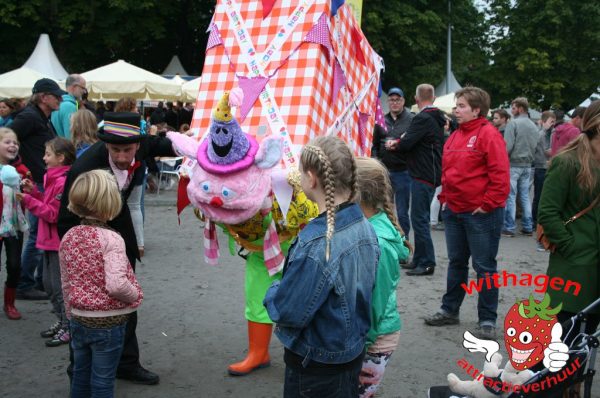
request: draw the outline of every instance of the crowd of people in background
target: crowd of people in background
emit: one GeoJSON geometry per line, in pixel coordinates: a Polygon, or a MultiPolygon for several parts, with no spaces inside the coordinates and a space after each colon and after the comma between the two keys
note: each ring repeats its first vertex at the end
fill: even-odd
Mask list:
{"type": "MultiPolygon", "coordinates": [[[[600,194],[600,100],[587,107],[577,107],[565,122],[562,110],[545,110],[538,121],[530,119],[528,99],[519,96],[511,102],[510,113],[503,109],[490,110],[490,96],[482,89],[467,86],[456,93],[456,108],[448,115],[434,105],[434,87],[421,83],[413,96],[420,112],[410,113],[403,90],[394,86],[388,92],[390,112],[385,117],[385,126],[375,125],[371,158],[355,158],[344,141],[333,137],[317,138],[301,150],[301,187],[323,213],[308,224],[288,254],[283,278],[270,287],[264,302],[271,319],[280,325],[275,332],[285,346],[286,375],[284,389],[286,396],[299,396],[308,385],[313,392],[328,393],[334,384],[344,389],[333,396],[373,396],[399,340],[400,320],[395,296],[402,267],[410,277],[435,274],[436,260],[431,229],[444,231],[448,254],[447,286],[438,311],[425,318],[425,324],[433,327],[457,324],[470,262],[480,279],[497,273],[496,257],[501,237],[532,236],[539,222],[558,249],[550,254],[548,275],[581,282],[583,292],[577,297],[558,297],[564,304],[558,319],[566,320],[599,296],[597,281],[600,244],[597,232],[600,210],[593,206],[600,194]],[[341,294],[324,296],[310,283],[321,279],[341,294]],[[568,225],[565,221],[586,208],[586,216],[568,225]],[[317,271],[311,276],[304,264],[313,261],[317,271]],[[334,268],[337,279],[333,282],[326,277],[334,268]],[[349,303],[346,312],[335,310],[349,303]],[[319,307],[307,306],[313,298],[319,307]],[[323,258],[312,253],[325,251],[323,258]]],[[[133,98],[93,105],[87,100],[86,81],[76,73],[66,78],[66,92],[50,79],[36,81],[29,101],[0,99],[0,165],[3,203],[0,235],[7,254],[4,311],[9,319],[20,319],[15,299],[50,300],[56,321],[40,333],[50,348],[69,343],[73,397],[113,391],[115,376],[144,384],[157,384],[159,376],[141,366],[136,331],[137,311],[144,295],[133,273],[137,261],[144,255],[144,192],[153,188],[147,171],[156,170],[156,156],[177,156],[166,134],[168,130],[190,135],[193,108],[190,104],[158,103],[156,109],[141,111],[133,98]],[[94,330],[106,327],[120,343],[99,349],[106,355],[102,361],[95,359],[94,330]],[[106,292],[94,290],[94,275],[108,272],[106,292]],[[102,270],[94,254],[115,260],[114,268],[102,270]],[[113,369],[103,377],[89,370],[95,366],[113,369]],[[80,289],[93,289],[94,306],[80,289]],[[61,238],[73,243],[67,248],[61,247],[61,238]],[[83,275],[79,266],[84,263],[89,273],[83,275]],[[85,257],[75,249],[87,246],[85,257]]],[[[499,289],[485,286],[478,296],[479,338],[495,340],[499,289]]],[[[600,319],[596,314],[587,325],[590,331],[597,327],[600,319]]],[[[546,251],[538,242],[537,251],[546,251]]]]}

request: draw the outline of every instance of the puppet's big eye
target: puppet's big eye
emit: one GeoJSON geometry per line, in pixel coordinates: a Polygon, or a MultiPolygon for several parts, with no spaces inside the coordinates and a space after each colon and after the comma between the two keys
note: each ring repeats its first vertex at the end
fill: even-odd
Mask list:
{"type": "Polygon", "coordinates": [[[200,186],[203,192],[208,193],[210,192],[210,183],[207,181],[200,183],[200,186]]]}
{"type": "Polygon", "coordinates": [[[532,337],[531,333],[527,332],[522,332],[519,337],[519,340],[524,344],[528,344],[532,341],[532,337]]]}
{"type": "Polygon", "coordinates": [[[231,189],[226,187],[227,186],[223,186],[222,189],[221,193],[224,199],[232,199],[236,197],[237,195],[237,193],[231,189]]]}
{"type": "Polygon", "coordinates": [[[511,328],[513,327],[506,329],[506,334],[511,337],[515,336],[516,335],[516,331],[515,328],[511,328]]]}

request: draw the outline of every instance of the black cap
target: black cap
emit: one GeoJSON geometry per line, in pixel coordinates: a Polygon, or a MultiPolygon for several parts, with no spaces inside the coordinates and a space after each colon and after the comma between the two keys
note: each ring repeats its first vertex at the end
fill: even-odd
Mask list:
{"type": "Polygon", "coordinates": [[[61,89],[55,81],[51,79],[47,78],[42,78],[35,83],[32,89],[32,94],[41,93],[49,93],[58,97],[63,97],[61,96],[67,93],[67,92],[61,89]]]}

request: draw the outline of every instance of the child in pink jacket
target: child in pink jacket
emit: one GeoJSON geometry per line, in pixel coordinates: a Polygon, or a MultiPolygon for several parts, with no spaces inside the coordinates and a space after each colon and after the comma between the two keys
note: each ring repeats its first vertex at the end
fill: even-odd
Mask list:
{"type": "Polygon", "coordinates": [[[113,397],[116,373],[123,348],[126,325],[130,316],[142,302],[143,293],[127,257],[124,239],[106,223],[121,213],[122,203],[121,195],[114,176],[107,171],[98,169],[81,174],[75,179],[70,190],[68,210],[82,218],[81,224],[70,229],[63,237],[59,250],[60,264],[67,315],[70,319],[73,357],[73,370],[70,398],[93,397],[113,397]]]}
{"type": "Polygon", "coordinates": [[[47,171],[44,177],[44,192],[39,192],[34,184],[29,180],[24,180],[22,184],[23,194],[19,193],[18,197],[29,211],[39,218],[38,231],[36,243],[37,248],[44,251],[43,258],[43,283],[45,291],[49,297],[58,321],[46,330],[41,332],[41,336],[50,339],[45,342],[46,346],[53,347],[69,343],[70,339],[68,321],[66,317],[62,291],[60,269],[58,255],[60,240],[57,229],[57,224],[61,195],[62,195],[67,174],[75,158],[75,148],[71,141],[58,137],[47,142],[43,159],[47,166],[47,171]]]}

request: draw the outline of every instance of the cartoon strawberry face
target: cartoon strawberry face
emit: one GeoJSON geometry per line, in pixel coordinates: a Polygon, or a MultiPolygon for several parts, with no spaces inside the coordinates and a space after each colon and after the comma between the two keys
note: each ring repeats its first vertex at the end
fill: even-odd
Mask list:
{"type": "Polygon", "coordinates": [[[505,318],[504,326],[505,334],[504,333],[505,346],[511,362],[514,368],[519,371],[529,369],[544,359],[544,349],[550,344],[552,327],[557,323],[556,314],[560,311],[562,304],[553,309],[549,307],[550,301],[550,296],[546,293],[542,301],[535,301],[532,295],[528,298],[514,304],[509,310],[505,318]]]}

